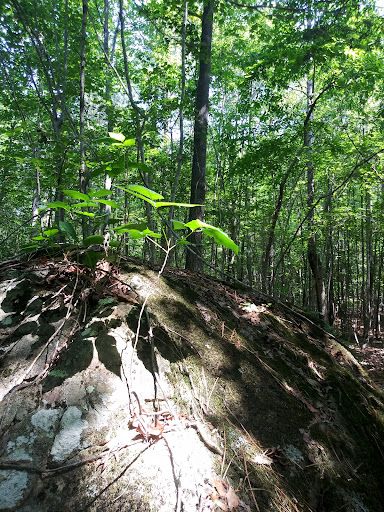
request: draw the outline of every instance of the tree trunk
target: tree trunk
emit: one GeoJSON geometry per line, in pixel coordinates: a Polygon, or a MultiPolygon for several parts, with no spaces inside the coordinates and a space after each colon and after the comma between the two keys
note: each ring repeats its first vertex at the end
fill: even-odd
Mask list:
{"type": "Polygon", "coordinates": [[[262,264],[262,270],[261,274],[262,282],[262,290],[265,292],[271,293],[271,289],[268,285],[268,281],[271,285],[273,282],[273,275],[268,279],[268,273],[270,269],[273,258],[273,247],[275,235],[275,231],[279,215],[282,207],[285,189],[286,184],[291,173],[297,163],[304,148],[303,146],[294,158],[289,167],[284,175],[279,187],[279,196],[273,213],[269,230],[267,245],[265,249],[262,264]]]}
{"type": "Polygon", "coordinates": [[[314,78],[307,80],[307,113],[311,113],[307,117],[304,129],[304,145],[306,149],[307,157],[307,205],[309,209],[308,221],[309,235],[307,246],[307,254],[308,260],[312,273],[314,281],[317,306],[318,311],[321,317],[325,322],[329,323],[329,318],[327,304],[327,299],[321,259],[318,253],[316,234],[314,227],[314,168],[312,159],[313,139],[312,125],[313,115],[313,109],[312,105],[314,92],[314,78]]]}
{"type": "MultiPolygon", "coordinates": [[[[182,54],[181,71],[181,91],[180,96],[179,119],[179,148],[177,158],[177,168],[171,191],[171,202],[175,202],[179,182],[182,168],[182,164],[184,145],[184,106],[186,83],[186,32],[188,17],[188,0],[185,0],[184,5],[184,9],[182,29],[182,33],[181,50],[182,54]]],[[[174,208],[175,207],[171,206],[168,213],[168,240],[170,239],[172,232],[171,218],[173,218],[174,208]]],[[[171,265],[175,255],[174,251],[171,251],[168,255],[168,264],[171,265]]]]}
{"type": "MultiPolygon", "coordinates": [[[[86,195],[89,182],[89,178],[85,160],[85,88],[85,67],[86,63],[85,59],[86,43],[86,28],[88,8],[88,0],[83,0],[83,11],[82,18],[81,39],[80,62],[80,113],[79,117],[80,121],[80,168],[79,179],[80,191],[86,195]]],[[[82,218],[82,230],[84,239],[89,235],[89,226],[86,218],[82,218]]]]}
{"type": "Polygon", "coordinates": [[[372,301],[372,248],[372,198],[370,192],[366,191],[366,200],[365,209],[366,213],[365,226],[365,236],[366,258],[366,264],[365,285],[363,291],[363,320],[364,330],[363,335],[364,343],[368,341],[371,328],[371,323],[372,315],[371,317],[372,301]]]}
{"type": "MultiPolygon", "coordinates": [[[[106,68],[105,99],[107,105],[106,109],[107,119],[107,128],[108,132],[113,132],[113,127],[111,119],[111,80],[109,74],[110,67],[107,61],[106,68]]],[[[104,0],[104,8],[103,15],[104,13],[103,26],[103,42],[104,52],[109,60],[110,56],[109,45],[109,0],[104,0]]],[[[108,222],[111,214],[111,205],[104,205],[103,209],[104,211],[104,220],[102,228],[102,233],[103,235],[108,226],[108,222]]],[[[107,172],[105,176],[104,188],[107,190],[111,190],[112,180],[107,172]]],[[[111,199],[109,195],[107,199],[111,199]]]]}
{"type": "MultiPolygon", "coordinates": [[[[126,48],[125,37],[124,11],[123,0],[119,0],[119,12],[120,26],[121,40],[124,64],[124,70],[127,87],[127,90],[130,104],[134,112],[137,134],[137,160],[145,164],[145,157],[142,136],[146,119],[146,114],[144,110],[138,106],[134,98],[132,88],[131,77],[128,64],[128,57],[126,48]]],[[[145,203],[145,207],[148,228],[154,231],[154,223],[153,223],[151,206],[147,203],[145,203]]],[[[156,255],[155,247],[152,243],[148,243],[147,247],[149,251],[149,259],[152,264],[154,264],[156,255]]],[[[142,178],[146,186],[150,186],[150,179],[149,175],[145,173],[142,178]]]]}
{"type": "MultiPolygon", "coordinates": [[[[213,25],[214,2],[208,1],[204,8],[202,22],[202,26],[200,48],[200,59],[199,76],[196,94],[196,115],[194,127],[194,146],[191,181],[191,190],[190,203],[202,205],[190,209],[190,220],[197,219],[203,220],[204,216],[204,208],[206,193],[206,168],[207,136],[209,105],[210,71],[211,71],[211,49],[213,25]]],[[[193,249],[194,253],[187,251],[186,268],[190,270],[200,271],[204,268],[201,260],[202,250],[201,244],[202,236],[201,232],[195,232],[189,237],[189,241],[196,244],[193,249]]]]}
{"type": "MultiPolygon", "coordinates": [[[[113,110],[111,98],[111,78],[110,74],[111,66],[110,62],[114,56],[118,32],[119,30],[120,18],[117,19],[113,37],[112,47],[110,50],[110,42],[109,40],[110,36],[109,25],[110,9],[109,0],[104,0],[103,19],[103,51],[107,61],[105,71],[106,75],[105,88],[106,112],[107,122],[107,128],[108,132],[113,132],[114,127],[112,118],[113,110]]],[[[101,234],[104,234],[108,227],[109,220],[111,215],[111,206],[106,204],[105,206],[101,205],[101,208],[104,213],[104,218],[103,225],[101,228],[101,234]]],[[[111,190],[112,183],[112,179],[107,171],[105,175],[104,188],[107,190],[111,190]]],[[[107,200],[112,197],[107,196],[107,200]]]]}

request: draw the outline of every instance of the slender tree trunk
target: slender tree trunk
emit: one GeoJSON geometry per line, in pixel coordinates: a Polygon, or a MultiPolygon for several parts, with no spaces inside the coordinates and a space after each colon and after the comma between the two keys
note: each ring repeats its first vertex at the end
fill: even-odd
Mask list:
{"type": "MultiPolygon", "coordinates": [[[[188,0],[185,0],[184,5],[184,11],[182,29],[182,34],[181,49],[182,53],[181,72],[181,91],[180,96],[179,119],[179,148],[177,158],[177,168],[171,192],[171,202],[175,202],[179,182],[182,168],[182,163],[184,147],[184,106],[186,83],[186,32],[188,17],[188,0]]],[[[171,219],[173,218],[174,208],[171,206],[168,213],[168,225],[171,226],[171,219]]],[[[174,257],[174,250],[168,256],[168,264],[171,265],[174,257]]],[[[171,230],[169,227],[168,232],[168,241],[171,236],[171,230]]]]}
{"type": "Polygon", "coordinates": [[[384,253],[384,242],[380,242],[380,248],[378,258],[378,266],[376,284],[376,294],[375,317],[375,337],[380,339],[381,335],[381,314],[382,292],[382,265],[384,253]]]}
{"type": "MultiPolygon", "coordinates": [[[[262,289],[264,292],[271,291],[268,286],[268,273],[273,257],[273,247],[275,235],[275,231],[280,212],[282,207],[285,189],[286,184],[291,173],[297,163],[304,148],[302,147],[291,163],[286,172],[280,184],[278,198],[272,217],[268,235],[267,243],[262,262],[262,270],[261,274],[262,280],[262,289]]],[[[272,285],[273,282],[273,275],[269,280],[272,285]]]]}
{"type": "MultiPolygon", "coordinates": [[[[327,278],[326,287],[327,294],[326,299],[326,303],[328,314],[328,321],[329,325],[333,325],[334,319],[334,234],[333,225],[331,220],[332,202],[332,196],[327,196],[325,208],[327,215],[328,219],[327,238],[325,245],[326,247],[325,264],[327,278]]],[[[329,181],[329,189],[331,188],[331,184],[329,181]]]]}
{"type": "MultiPolygon", "coordinates": [[[[61,191],[62,176],[65,160],[65,153],[61,144],[61,130],[65,118],[68,122],[77,138],[79,135],[78,130],[69,110],[66,102],[68,62],[68,0],[64,2],[65,17],[66,22],[63,34],[63,42],[57,33],[54,12],[53,8],[52,20],[54,28],[55,38],[55,59],[51,56],[44,45],[44,41],[39,32],[40,29],[37,18],[32,19],[18,0],[11,0],[17,21],[21,24],[26,34],[27,34],[39,60],[51,101],[50,106],[41,95],[35,80],[35,71],[29,66],[30,79],[42,104],[46,110],[50,118],[55,137],[57,155],[64,155],[59,157],[56,164],[57,182],[57,186],[55,194],[55,200],[63,201],[63,195],[61,191]],[[55,61],[57,65],[57,70],[53,69],[55,61]]],[[[55,213],[55,224],[58,226],[60,221],[64,219],[64,209],[58,208],[55,213]]]]}
{"type": "MultiPolygon", "coordinates": [[[[40,201],[40,194],[41,190],[40,183],[40,170],[39,165],[35,162],[35,171],[36,185],[34,189],[32,201],[32,224],[41,231],[42,229],[42,219],[39,215],[38,209],[40,201]]],[[[11,92],[12,97],[19,112],[21,120],[26,123],[26,118],[23,110],[18,100],[15,88],[13,83],[9,75],[7,68],[4,63],[0,55],[0,61],[2,65],[3,71],[7,79],[11,92]]],[[[36,147],[32,138],[28,132],[27,136],[30,146],[34,146],[33,151],[33,155],[34,161],[38,159],[40,155],[39,147],[36,147]]],[[[1,195],[0,202],[2,199],[1,195]]]]}
{"type": "MultiPolygon", "coordinates": [[[[33,219],[32,221],[33,225],[41,231],[42,229],[42,219],[39,215],[39,211],[38,210],[40,202],[41,187],[40,186],[40,169],[38,164],[35,164],[35,168],[36,184],[33,195],[32,204],[32,213],[33,219]]],[[[39,156],[39,152],[38,148],[34,148],[34,159],[37,159],[39,156]]]]}
{"type": "Polygon", "coordinates": [[[313,134],[312,130],[313,112],[312,104],[314,95],[314,78],[307,80],[307,110],[310,114],[307,119],[304,129],[304,145],[306,149],[307,157],[307,161],[306,165],[307,171],[307,204],[309,211],[308,220],[309,236],[307,244],[307,254],[308,260],[312,273],[314,281],[316,297],[317,307],[321,317],[325,322],[329,323],[329,317],[328,312],[326,291],[323,273],[323,266],[318,251],[314,221],[314,167],[312,158],[313,144],[313,134]]]}
{"type": "Polygon", "coordinates": [[[367,190],[365,200],[365,209],[366,213],[365,226],[365,242],[366,252],[365,285],[363,291],[363,321],[364,329],[363,336],[364,342],[368,342],[371,326],[371,322],[372,314],[371,316],[372,302],[372,198],[370,192],[367,190]]]}
{"type": "MultiPolygon", "coordinates": [[[[124,71],[127,87],[129,101],[135,115],[137,148],[137,158],[141,163],[145,163],[145,157],[142,136],[146,119],[146,115],[144,110],[138,106],[134,98],[133,93],[130,73],[128,63],[128,58],[125,40],[125,28],[124,19],[123,0],[119,0],[119,10],[120,28],[122,48],[124,64],[124,71]]],[[[145,207],[147,222],[149,229],[154,230],[154,223],[153,223],[151,206],[147,203],[145,203],[145,207]]],[[[156,249],[153,244],[149,243],[148,247],[150,263],[154,264],[156,256],[156,249]]],[[[147,173],[142,176],[146,186],[150,186],[150,177],[147,173]]]]}
{"type": "Polygon", "coordinates": [[[251,256],[253,247],[252,246],[251,236],[249,232],[247,230],[246,239],[246,255],[247,275],[247,279],[248,285],[252,287],[253,285],[253,273],[252,260],[251,256]]]}
{"type": "MultiPolygon", "coordinates": [[[[109,74],[110,67],[107,61],[106,68],[106,73],[105,96],[107,107],[106,106],[107,122],[107,128],[108,132],[113,132],[113,126],[111,118],[111,109],[110,105],[111,101],[111,80],[109,74]]],[[[103,35],[103,42],[104,52],[108,61],[110,57],[109,44],[109,0],[104,0],[104,4],[103,35]]],[[[108,223],[111,213],[111,205],[104,205],[104,220],[102,230],[103,233],[107,229],[108,223]]],[[[111,190],[112,180],[107,172],[105,176],[104,188],[107,190],[111,190]]],[[[109,195],[107,199],[111,199],[109,195]]]]}
{"type": "MultiPolygon", "coordinates": [[[[110,49],[110,32],[109,28],[110,6],[109,4],[110,0],[104,0],[103,15],[102,23],[103,27],[103,51],[107,61],[105,71],[106,75],[105,88],[106,112],[107,122],[107,128],[108,132],[113,132],[114,127],[113,124],[112,113],[113,111],[111,97],[111,77],[110,75],[111,67],[110,63],[114,56],[118,32],[119,30],[120,18],[118,18],[114,31],[112,43],[112,47],[110,49]]],[[[100,229],[102,234],[107,230],[109,221],[111,214],[111,206],[106,204],[107,205],[101,205],[101,209],[104,213],[104,219],[103,224],[100,229]]],[[[104,186],[105,190],[111,190],[112,183],[112,179],[106,171],[104,186]]],[[[110,199],[109,195],[106,199],[110,199]]]]}
{"type": "MultiPolygon", "coordinates": [[[[214,4],[212,0],[208,0],[203,12],[201,36],[200,49],[200,57],[199,76],[196,93],[196,115],[194,127],[194,145],[192,169],[190,203],[202,205],[191,208],[189,220],[197,219],[204,220],[204,208],[206,193],[206,170],[207,136],[209,105],[209,96],[211,65],[211,51],[213,24],[214,4]]],[[[193,249],[196,254],[188,251],[186,261],[186,268],[190,270],[200,271],[204,268],[201,260],[202,250],[201,243],[203,235],[199,232],[195,232],[189,239],[192,243],[196,244],[193,249]]]]}
{"type": "MultiPolygon", "coordinates": [[[[79,115],[80,123],[80,128],[79,132],[80,138],[80,168],[79,179],[80,191],[86,195],[89,182],[89,176],[87,171],[85,155],[85,70],[86,62],[85,58],[86,52],[86,28],[88,8],[88,0],[83,0],[82,4],[83,8],[81,34],[80,63],[80,111],[79,115]]],[[[83,238],[87,237],[89,233],[88,221],[84,217],[82,220],[82,224],[83,238]]]]}

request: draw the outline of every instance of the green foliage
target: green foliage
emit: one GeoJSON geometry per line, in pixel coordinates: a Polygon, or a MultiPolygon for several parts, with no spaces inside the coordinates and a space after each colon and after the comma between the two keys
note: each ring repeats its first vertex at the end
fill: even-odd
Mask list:
{"type": "Polygon", "coordinates": [[[249,284],[260,283],[271,231],[274,237],[267,264],[267,290],[279,297],[299,302],[315,310],[312,278],[307,256],[308,235],[315,232],[320,254],[338,308],[344,301],[361,311],[365,286],[370,279],[373,297],[382,298],[382,233],[384,228],[382,144],[384,127],[384,81],[383,20],[368,3],[336,1],[332,4],[304,2],[272,4],[268,9],[245,9],[221,1],[215,8],[207,161],[205,222],[189,220],[191,164],[193,157],[193,133],[201,24],[202,3],[188,2],[185,54],[185,94],[181,102],[182,72],[181,59],[182,3],[149,1],[142,5],[124,1],[126,61],[116,20],[119,3],[108,0],[109,16],[107,26],[98,5],[90,2],[86,41],[85,114],[86,129],[80,141],[79,95],[81,14],[78,4],[61,0],[54,3],[19,0],[0,8],[3,29],[0,44],[0,257],[8,258],[26,244],[31,248],[66,242],[81,244],[91,236],[100,245],[107,225],[111,236],[109,246],[146,259],[150,239],[159,256],[161,249],[174,247],[175,260],[181,266],[192,231],[202,231],[204,258],[249,284]],[[314,78],[313,148],[301,152],[307,112],[307,78],[314,78]],[[309,157],[313,165],[316,209],[312,228],[305,220],[308,213],[306,171],[309,157]],[[374,267],[368,279],[366,264],[369,260],[374,267]],[[184,136],[181,142],[180,120],[184,119],[184,136]],[[86,152],[83,160],[79,150],[82,142],[86,152]],[[81,182],[78,169],[83,169],[86,179],[81,182]],[[102,46],[107,43],[109,63],[102,46]],[[372,259],[365,253],[372,244],[372,259]]]}
{"type": "MultiPolygon", "coordinates": [[[[90,191],[89,195],[73,190],[63,190],[63,194],[74,201],[81,199],[82,203],[69,203],[60,202],[50,203],[40,210],[43,211],[50,209],[62,208],[72,216],[77,214],[89,217],[95,217],[95,213],[78,209],[81,208],[97,208],[97,203],[107,205],[113,208],[118,208],[118,204],[114,201],[110,200],[97,199],[97,197],[104,196],[112,192],[108,190],[102,189],[98,191],[90,191]]],[[[178,221],[172,220],[175,230],[188,229],[189,233],[176,242],[175,247],[180,244],[185,244],[188,237],[194,231],[199,230],[213,238],[216,243],[232,250],[237,254],[238,246],[220,229],[198,220],[192,221],[186,224],[178,221]]],[[[162,201],[164,196],[142,185],[130,185],[126,187],[115,186],[116,188],[150,204],[156,212],[159,208],[171,207],[189,207],[198,206],[193,204],[162,201]]],[[[149,228],[146,222],[133,222],[111,226],[111,232],[118,237],[129,234],[133,240],[146,239],[160,239],[164,235],[155,232],[149,228]]],[[[58,229],[45,230],[43,234],[31,238],[35,241],[45,243],[59,234],[65,238],[69,236],[72,240],[77,241],[78,236],[72,223],[59,220],[58,229]]],[[[96,234],[85,237],[82,244],[86,249],[92,245],[104,245],[104,236],[96,234]]],[[[93,251],[88,251],[84,263],[93,268],[100,256],[93,251]]],[[[109,247],[120,247],[122,240],[113,240],[109,242],[109,247]]],[[[112,137],[119,140],[126,140],[122,134],[108,134],[112,137]]],[[[35,249],[36,245],[25,247],[35,249]]]]}
{"type": "Polygon", "coordinates": [[[76,233],[75,229],[72,224],[64,221],[59,221],[59,226],[60,232],[67,234],[76,242],[78,241],[78,237],[76,233]]]}

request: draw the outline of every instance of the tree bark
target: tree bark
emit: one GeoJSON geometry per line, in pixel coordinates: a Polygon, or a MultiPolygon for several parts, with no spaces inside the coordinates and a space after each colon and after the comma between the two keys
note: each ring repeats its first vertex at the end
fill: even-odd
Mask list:
{"type": "Polygon", "coordinates": [[[317,306],[318,311],[321,317],[325,322],[329,323],[329,317],[328,312],[326,291],[323,273],[323,268],[321,259],[318,253],[316,234],[314,224],[314,168],[311,154],[313,149],[313,134],[312,130],[313,110],[312,105],[314,94],[314,78],[307,80],[307,111],[308,113],[304,127],[304,144],[307,154],[307,204],[309,211],[308,220],[309,236],[307,244],[307,255],[312,274],[314,281],[317,306]]]}
{"type": "MultiPolygon", "coordinates": [[[[203,14],[200,47],[200,57],[199,76],[196,93],[196,114],[194,126],[194,145],[192,169],[190,202],[193,204],[200,204],[190,210],[190,220],[197,219],[204,220],[204,208],[206,193],[206,169],[207,137],[209,106],[209,96],[211,65],[211,51],[213,24],[214,5],[213,1],[209,0],[204,9],[203,14]]],[[[199,271],[203,270],[203,264],[201,259],[202,251],[201,243],[202,237],[202,232],[195,232],[189,237],[189,241],[196,244],[193,249],[194,253],[187,251],[186,268],[190,270],[199,271]]]]}

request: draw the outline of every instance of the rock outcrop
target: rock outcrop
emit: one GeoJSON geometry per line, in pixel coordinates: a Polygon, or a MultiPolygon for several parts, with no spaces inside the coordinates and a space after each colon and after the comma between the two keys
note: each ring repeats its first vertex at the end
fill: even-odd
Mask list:
{"type": "Polygon", "coordinates": [[[333,337],[298,313],[280,304],[264,303],[257,297],[201,275],[167,268],[162,276],[136,262],[127,261],[118,268],[103,260],[94,271],[66,258],[44,256],[40,258],[8,261],[0,265],[0,510],[24,512],[120,511],[186,512],[219,510],[238,511],[320,511],[377,512],[384,510],[384,399],[348,350],[333,337]]]}

